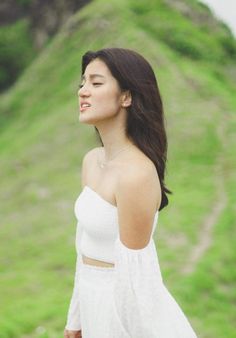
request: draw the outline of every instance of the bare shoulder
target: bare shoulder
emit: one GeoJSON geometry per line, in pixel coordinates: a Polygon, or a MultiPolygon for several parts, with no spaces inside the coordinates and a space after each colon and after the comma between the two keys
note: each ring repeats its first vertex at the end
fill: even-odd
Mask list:
{"type": "Polygon", "coordinates": [[[82,162],[85,163],[90,161],[94,159],[95,156],[101,151],[102,147],[96,147],[91,149],[84,155],[83,160],[82,162]]]}
{"type": "Polygon", "coordinates": [[[82,186],[83,188],[86,183],[86,175],[88,171],[89,167],[91,167],[91,165],[96,157],[98,153],[99,152],[100,152],[102,147],[96,147],[92,149],[91,149],[83,156],[81,170],[81,178],[82,186]]]}
{"type": "Polygon", "coordinates": [[[128,185],[131,189],[142,185],[140,184],[145,184],[146,190],[147,188],[151,194],[151,191],[159,192],[159,195],[161,195],[161,187],[159,177],[155,165],[146,155],[142,154],[142,155],[134,156],[130,161],[126,161],[121,169],[119,173],[118,180],[118,188],[122,190],[128,185]]]}
{"type": "Polygon", "coordinates": [[[159,208],[161,200],[161,190],[158,175],[154,163],[150,160],[148,160],[144,157],[138,157],[130,163],[126,164],[125,171],[119,175],[116,190],[116,199],[118,211],[120,236],[121,241],[129,248],[134,249],[140,249],[146,246],[150,240],[154,218],[155,214],[159,208]]]}

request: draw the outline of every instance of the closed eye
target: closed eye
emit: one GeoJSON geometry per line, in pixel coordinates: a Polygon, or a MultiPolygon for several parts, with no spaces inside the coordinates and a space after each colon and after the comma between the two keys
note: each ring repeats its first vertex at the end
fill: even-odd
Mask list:
{"type": "MultiPolygon", "coordinates": [[[[93,83],[94,86],[102,85],[104,83],[99,83],[95,82],[97,83],[93,83]]],[[[81,88],[85,85],[83,84],[81,84],[80,83],[79,88],[81,88]]]]}

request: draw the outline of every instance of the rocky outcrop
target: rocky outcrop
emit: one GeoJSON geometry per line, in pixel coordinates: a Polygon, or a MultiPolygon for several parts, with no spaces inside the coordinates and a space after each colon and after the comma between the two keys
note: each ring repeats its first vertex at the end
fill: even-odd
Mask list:
{"type": "Polygon", "coordinates": [[[18,20],[24,17],[29,18],[32,37],[33,35],[34,46],[37,49],[41,49],[49,37],[53,36],[69,17],[75,12],[85,5],[91,1],[89,0],[30,0],[23,2],[18,1],[20,0],[0,0],[0,26],[7,25],[13,23],[18,20]]]}
{"type": "Polygon", "coordinates": [[[23,17],[28,16],[28,6],[24,5],[20,5],[16,0],[1,0],[0,3],[0,26],[10,24],[14,22],[23,17]]]}
{"type": "Polygon", "coordinates": [[[0,0],[0,47],[1,51],[0,56],[0,92],[4,91],[12,85],[24,69],[29,64],[45,45],[50,37],[56,34],[59,29],[67,20],[72,15],[82,7],[91,1],[89,0],[4,0],[0,0]]]}
{"type": "Polygon", "coordinates": [[[35,48],[39,49],[42,47],[49,37],[53,36],[71,15],[85,5],[91,1],[87,0],[50,0],[52,1],[44,0],[37,0],[33,1],[30,12],[32,31],[34,38],[35,48]]]}

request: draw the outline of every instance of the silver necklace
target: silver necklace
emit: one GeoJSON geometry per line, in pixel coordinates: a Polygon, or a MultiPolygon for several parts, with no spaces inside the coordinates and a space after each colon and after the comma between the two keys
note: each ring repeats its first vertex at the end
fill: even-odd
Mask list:
{"type": "Polygon", "coordinates": [[[105,162],[104,161],[100,163],[99,164],[100,168],[104,168],[107,164],[108,163],[113,159],[121,152],[125,150],[131,146],[131,144],[129,144],[129,145],[123,148],[115,154],[116,155],[112,157],[109,161],[105,162]]]}

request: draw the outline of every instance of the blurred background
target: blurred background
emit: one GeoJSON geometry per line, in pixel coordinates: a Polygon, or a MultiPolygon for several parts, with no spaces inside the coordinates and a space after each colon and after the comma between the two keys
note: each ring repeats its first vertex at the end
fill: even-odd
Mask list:
{"type": "Polygon", "coordinates": [[[74,213],[74,203],[81,190],[81,161],[86,152],[99,144],[93,127],[79,123],[77,92],[80,79],[80,68],[81,56],[88,50],[94,50],[106,47],[121,47],[134,49],[146,57],[154,68],[163,99],[167,123],[168,153],[166,185],[174,194],[169,196],[169,205],[160,213],[155,238],[160,263],[165,283],[186,314],[200,338],[236,338],[236,314],[236,252],[235,248],[236,228],[236,158],[235,153],[236,133],[236,41],[230,21],[228,26],[221,16],[224,10],[233,13],[236,21],[236,1],[225,1],[223,10],[214,10],[214,1],[202,2],[195,0],[95,0],[91,1],[61,0],[1,0],[0,7],[0,228],[0,300],[0,337],[5,338],[62,338],[74,280],[76,219],[74,213]]]}

